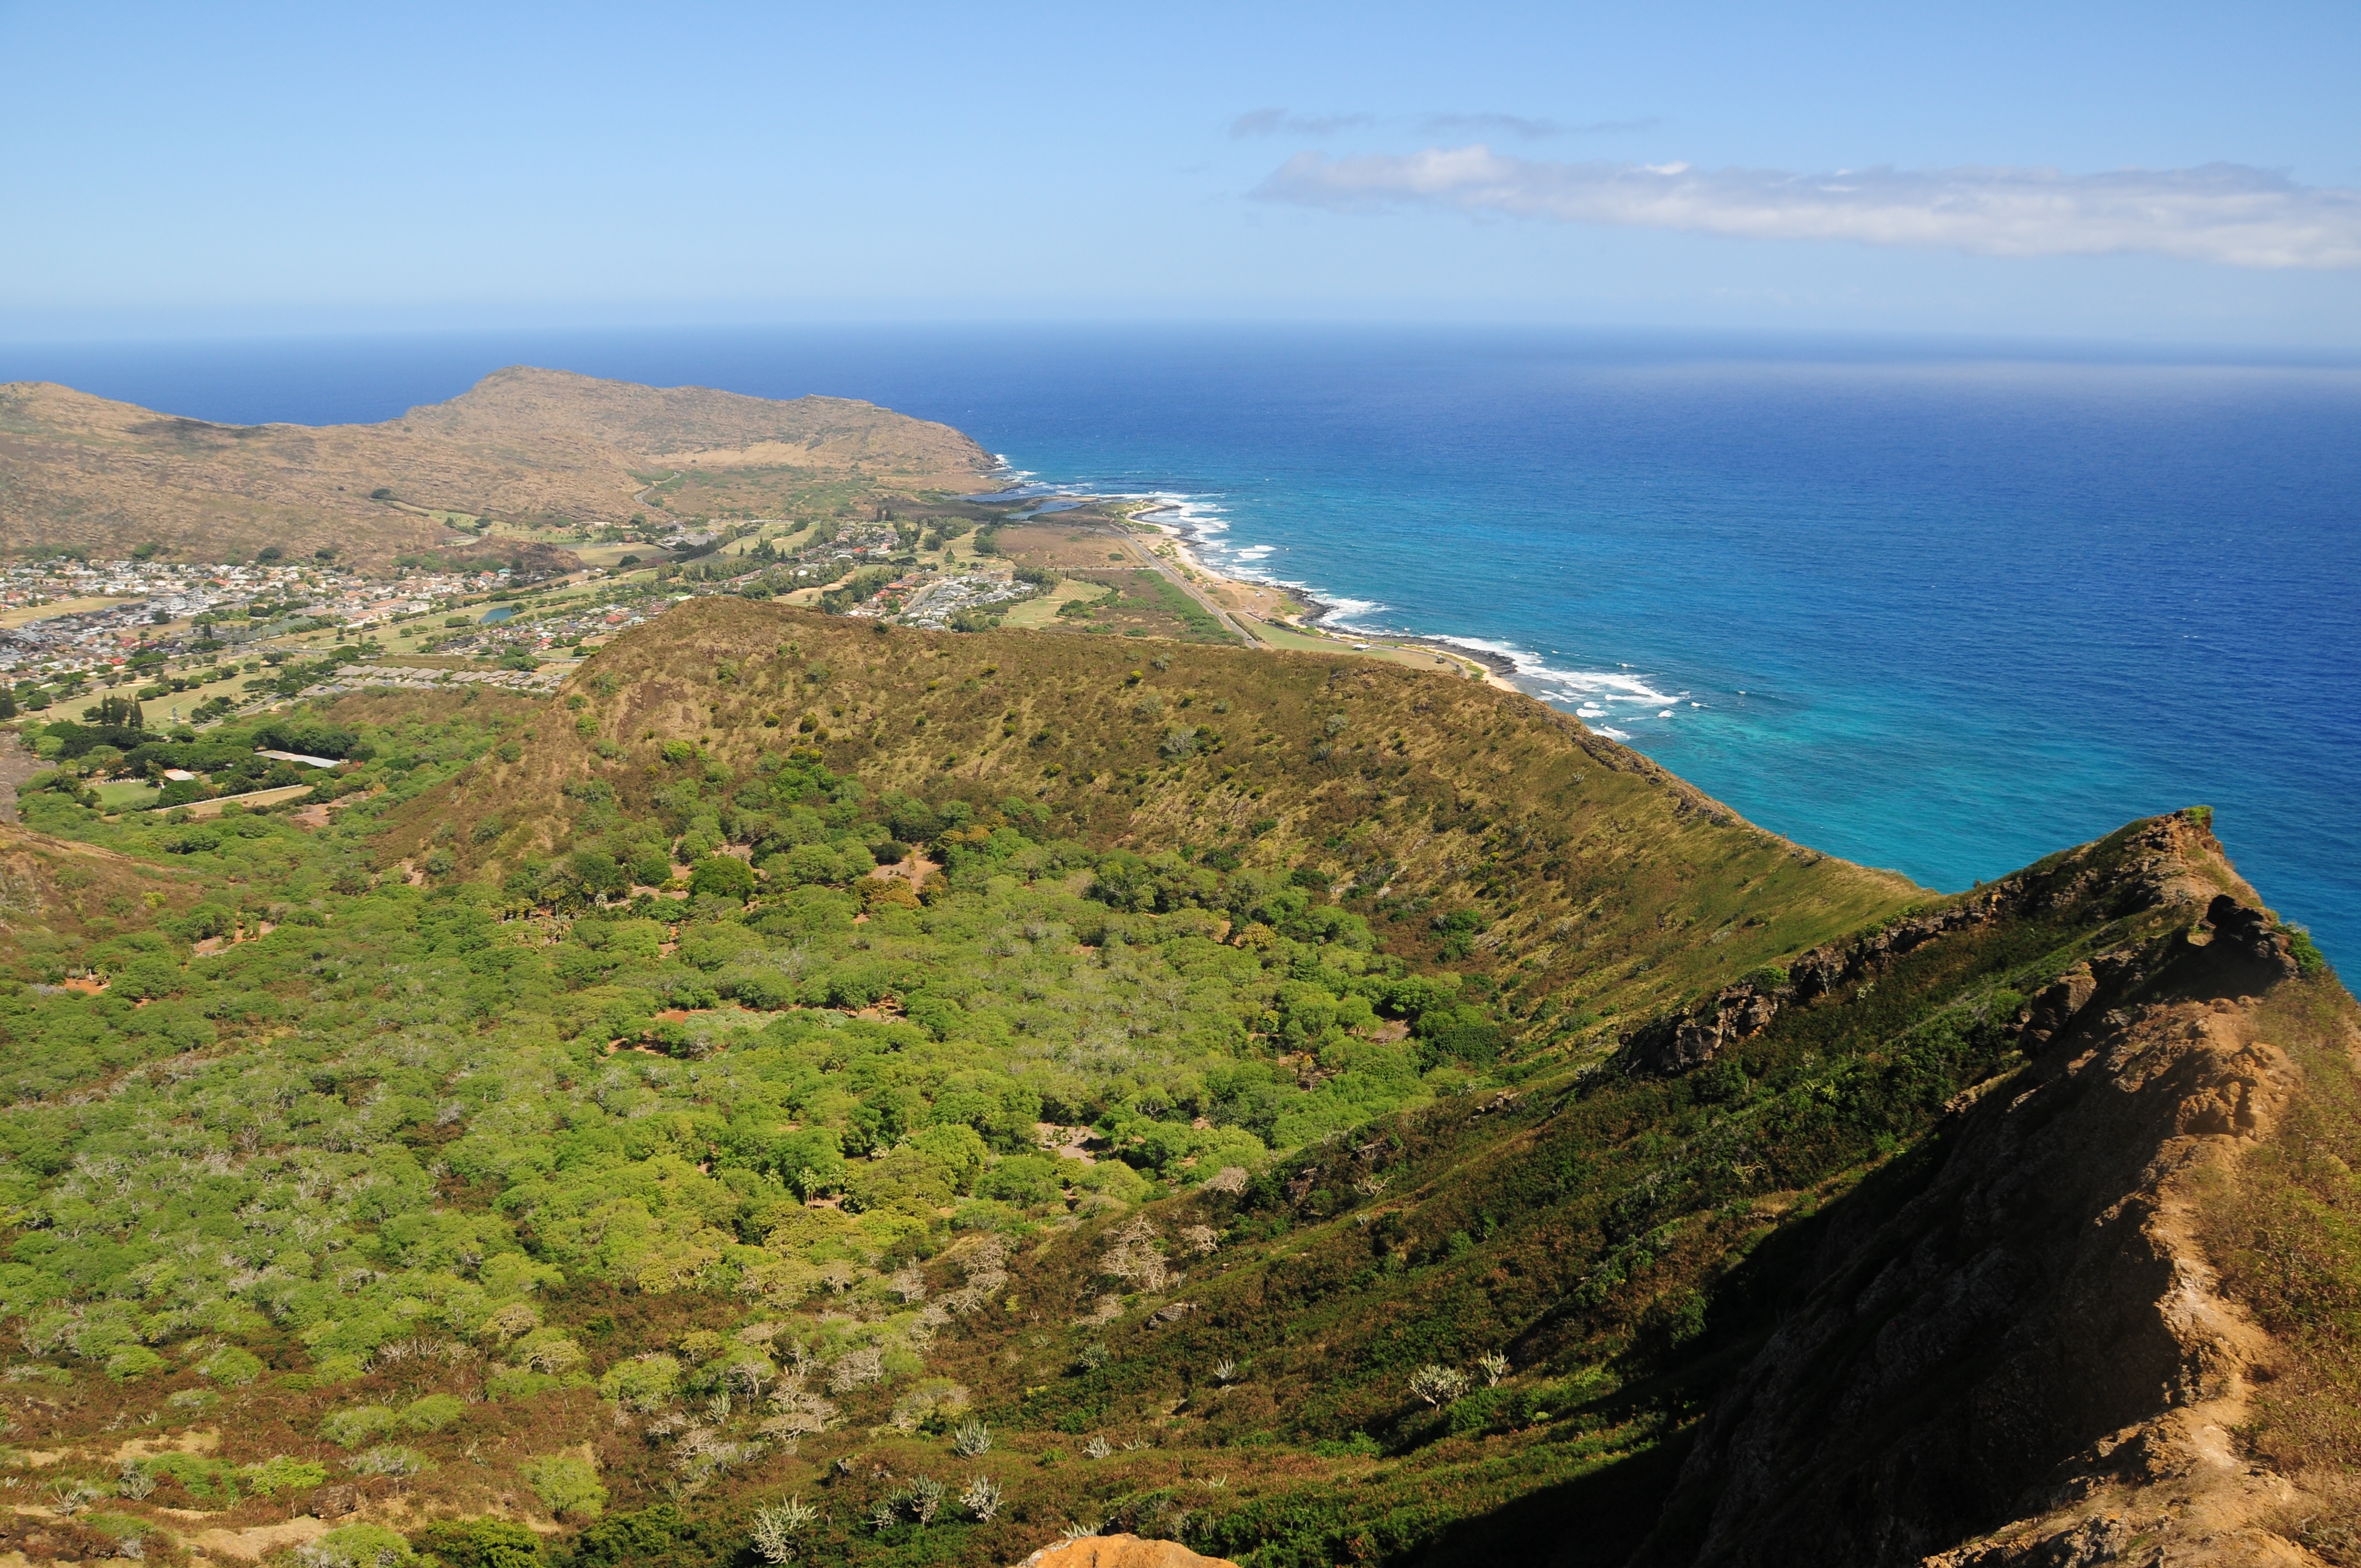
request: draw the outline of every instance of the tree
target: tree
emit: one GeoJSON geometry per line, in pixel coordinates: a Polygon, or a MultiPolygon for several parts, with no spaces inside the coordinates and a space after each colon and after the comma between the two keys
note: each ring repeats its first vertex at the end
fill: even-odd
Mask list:
{"type": "Polygon", "coordinates": [[[98,704],[83,712],[83,720],[100,725],[137,729],[145,728],[141,705],[135,699],[111,696],[102,698],[98,704]]]}
{"type": "Polygon", "coordinates": [[[693,870],[690,880],[690,891],[696,894],[709,894],[731,899],[742,903],[752,897],[757,888],[757,879],[750,866],[735,857],[717,854],[701,859],[693,870]]]}

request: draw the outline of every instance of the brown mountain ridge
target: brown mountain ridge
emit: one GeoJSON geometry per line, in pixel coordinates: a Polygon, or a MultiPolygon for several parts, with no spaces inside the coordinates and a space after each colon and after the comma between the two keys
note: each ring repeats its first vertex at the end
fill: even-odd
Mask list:
{"type": "Polygon", "coordinates": [[[694,387],[661,389],[523,366],[496,371],[459,396],[379,423],[315,427],[293,424],[227,425],[173,416],[44,382],[0,385],[0,551],[15,554],[43,547],[118,555],[148,542],[181,558],[218,559],[275,544],[293,555],[328,547],[364,565],[440,543],[449,530],[416,508],[516,521],[625,522],[635,513],[663,516],[648,488],[682,474],[669,497],[677,516],[752,514],[786,510],[824,493],[832,504],[880,494],[969,488],[993,466],[989,454],[960,432],[853,400],[811,396],[781,401],[694,387]]]}

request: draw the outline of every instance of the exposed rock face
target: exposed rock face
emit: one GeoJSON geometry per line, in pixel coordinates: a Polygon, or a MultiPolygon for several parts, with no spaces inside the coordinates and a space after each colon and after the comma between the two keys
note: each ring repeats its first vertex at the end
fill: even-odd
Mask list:
{"type": "Polygon", "coordinates": [[[2099,982],[2087,963],[2076,966],[2032,999],[2021,1017],[2021,1046],[2028,1054],[2039,1051],[2085,1011],[2099,991],[2099,982]]]}
{"type": "Polygon", "coordinates": [[[1748,981],[1726,987],[1695,1010],[1653,1024],[1635,1033],[1628,1046],[1624,1059],[1635,1070],[1668,1075],[1686,1071],[1708,1062],[1722,1047],[1741,1041],[1769,1026],[1789,992],[1784,988],[1768,988],[1748,981]]]}
{"type": "Polygon", "coordinates": [[[348,1483],[336,1483],[317,1487],[311,1496],[309,1510],[313,1517],[324,1519],[342,1518],[357,1510],[360,1503],[360,1495],[357,1487],[348,1483]]]}
{"type": "MultiPolygon", "coordinates": [[[[2269,1343],[2217,1293],[2190,1219],[2199,1186],[2262,1135],[2296,1085],[2289,1058],[2259,1036],[2255,995],[2296,969],[2267,914],[2225,893],[2205,902],[2203,925],[2077,965],[2035,996],[2019,1017],[2028,1064],[1957,1113],[1927,1168],[1874,1181],[1841,1207],[1819,1249],[1810,1292],[1707,1419],[1644,1563],[1766,1567],[1797,1563],[1992,1568],[2125,1561],[2151,1564],[2308,1560],[2264,1525],[2292,1496],[2285,1480],[2248,1471],[2228,1436],[2244,1419],[2248,1373],[2270,1355],[2269,1343]]],[[[2132,895],[2198,908],[2197,887],[2136,861],[2132,895]]],[[[1828,968],[1849,975],[1866,943],[1828,968]]],[[[2166,856],[2202,850],[2188,840],[2158,845],[2166,856]]]]}

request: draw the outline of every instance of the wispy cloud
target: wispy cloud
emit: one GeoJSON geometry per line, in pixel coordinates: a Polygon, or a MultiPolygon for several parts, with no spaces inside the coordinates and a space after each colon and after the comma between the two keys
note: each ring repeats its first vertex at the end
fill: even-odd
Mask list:
{"type": "Polygon", "coordinates": [[[1411,207],[1763,238],[1845,240],[1873,245],[1950,249],[1998,257],[2149,253],[2249,268],[2345,268],[2361,266],[2361,191],[2301,186],[2275,172],[2235,164],[2073,176],[2045,169],[1971,168],[1923,171],[1874,169],[1811,175],[1773,170],[1524,159],[1477,146],[1331,159],[1310,152],[1290,159],[1253,193],[1263,200],[1341,210],[1386,210],[1411,207]]]}
{"type": "Polygon", "coordinates": [[[1654,118],[1569,124],[1547,118],[1491,112],[1460,113],[1438,112],[1417,116],[1380,115],[1364,112],[1314,115],[1298,115],[1280,107],[1264,107],[1237,115],[1229,125],[1229,134],[1235,138],[1269,136],[1323,137],[1340,130],[1386,125],[1414,126],[1420,134],[1429,136],[1504,134],[1526,140],[1645,130],[1660,124],[1654,118]]]}
{"type": "Polygon", "coordinates": [[[1234,137],[1279,135],[1323,137],[1338,130],[1375,125],[1377,116],[1364,113],[1321,115],[1296,115],[1282,108],[1266,107],[1237,115],[1230,124],[1229,134],[1234,137]]]}
{"type": "Polygon", "coordinates": [[[1505,133],[1529,141],[1565,136],[1601,135],[1648,130],[1660,124],[1655,118],[1592,122],[1570,125],[1548,119],[1496,113],[1438,113],[1424,116],[1419,123],[1420,133],[1429,135],[1505,133]]]}

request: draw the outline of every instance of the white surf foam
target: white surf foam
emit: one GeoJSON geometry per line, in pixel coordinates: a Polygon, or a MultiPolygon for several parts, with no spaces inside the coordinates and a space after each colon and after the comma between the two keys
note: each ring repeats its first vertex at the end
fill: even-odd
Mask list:
{"type": "Polygon", "coordinates": [[[1356,598],[1325,597],[1307,588],[1329,607],[1329,613],[1322,619],[1321,625],[1361,633],[1397,634],[1389,632],[1388,629],[1356,624],[1356,619],[1375,614],[1389,608],[1383,603],[1356,598]]]}
{"type": "Polygon", "coordinates": [[[1506,658],[1515,666],[1511,678],[1517,685],[1545,700],[1571,707],[1592,707],[1606,715],[1616,705],[1631,707],[1661,707],[1675,699],[1654,688],[1647,677],[1623,665],[1613,671],[1587,671],[1556,666],[1527,648],[1491,640],[1444,634],[1434,640],[1506,658]]]}

